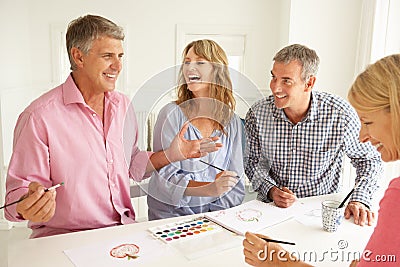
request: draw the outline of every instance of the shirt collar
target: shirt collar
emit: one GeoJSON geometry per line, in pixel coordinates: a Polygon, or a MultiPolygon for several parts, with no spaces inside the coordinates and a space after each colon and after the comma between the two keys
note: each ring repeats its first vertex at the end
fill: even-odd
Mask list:
{"type": "MultiPolygon", "coordinates": [[[[312,91],[311,94],[311,105],[305,117],[306,118],[303,118],[302,122],[309,120],[309,121],[313,121],[318,119],[318,94],[312,91]]],[[[287,116],[286,115],[283,110],[284,109],[280,109],[276,108],[274,101],[273,96],[271,96],[272,100],[271,103],[273,107],[272,110],[273,115],[275,118],[279,118],[283,120],[288,120],[287,116]]]]}
{"type": "Polygon", "coordinates": [[[306,116],[310,121],[318,120],[318,94],[313,91],[311,91],[311,106],[306,116]]]}
{"type": "MultiPolygon", "coordinates": [[[[62,86],[64,104],[66,105],[74,103],[80,103],[86,105],[83,96],[77,86],[73,79],[71,74],[70,74],[65,82],[62,86]]],[[[118,104],[120,100],[117,93],[113,91],[111,92],[105,92],[105,98],[107,99],[114,104],[118,104]]]]}
{"type": "Polygon", "coordinates": [[[64,104],[66,105],[74,103],[80,103],[85,104],[84,98],[76,85],[73,79],[71,74],[70,74],[65,82],[62,86],[64,104]]]}

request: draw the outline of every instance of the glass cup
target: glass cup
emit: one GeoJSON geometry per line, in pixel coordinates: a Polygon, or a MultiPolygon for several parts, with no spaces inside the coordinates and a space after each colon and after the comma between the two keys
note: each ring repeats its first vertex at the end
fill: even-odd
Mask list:
{"type": "Polygon", "coordinates": [[[338,228],[342,221],[344,217],[344,213],[345,207],[339,208],[340,202],[332,200],[327,200],[322,202],[322,223],[324,231],[333,232],[337,231],[338,228]]]}

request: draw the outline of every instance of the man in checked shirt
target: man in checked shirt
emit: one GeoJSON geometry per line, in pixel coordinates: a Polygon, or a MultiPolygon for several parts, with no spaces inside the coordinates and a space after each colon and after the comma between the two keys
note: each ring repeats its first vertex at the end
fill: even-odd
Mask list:
{"type": "Polygon", "coordinates": [[[370,143],[360,143],[359,136],[360,123],[355,111],[344,99],[331,94],[312,90],[315,82],[319,63],[319,58],[315,51],[299,44],[293,44],[282,49],[275,55],[271,75],[270,87],[272,95],[256,102],[248,111],[245,124],[247,143],[245,162],[245,171],[252,184],[253,188],[258,192],[258,199],[266,202],[273,201],[280,207],[290,207],[298,197],[305,197],[339,192],[340,188],[340,176],[343,168],[344,154],[348,156],[357,172],[356,183],[363,179],[357,186],[349,201],[345,211],[346,220],[353,216],[355,224],[363,226],[365,224],[372,225],[375,219],[374,213],[369,209],[373,195],[377,188],[377,179],[382,171],[382,162],[379,154],[370,143]]]}

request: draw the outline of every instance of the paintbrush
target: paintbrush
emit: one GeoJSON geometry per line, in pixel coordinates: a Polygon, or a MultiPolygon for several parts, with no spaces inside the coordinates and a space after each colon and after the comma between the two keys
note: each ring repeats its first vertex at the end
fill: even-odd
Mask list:
{"type": "MultiPolygon", "coordinates": [[[[61,183],[55,185],[51,187],[44,190],[44,192],[49,192],[47,191],[55,189],[57,188],[65,184],[63,183],[65,182],[61,182],[61,183]]],[[[18,200],[11,203],[5,205],[1,207],[0,208],[1,209],[5,208],[14,204],[16,204],[20,202],[26,198],[22,198],[18,200]]]]}
{"type": "Polygon", "coordinates": [[[260,237],[262,239],[268,242],[278,243],[291,245],[295,245],[295,243],[291,242],[283,241],[272,239],[260,237]]]}
{"type": "MultiPolygon", "coordinates": [[[[225,171],[225,170],[221,168],[211,164],[202,160],[198,160],[201,162],[218,170],[223,171],[221,172],[225,171]]],[[[235,177],[240,179],[240,177],[239,176],[235,176],[235,177]]]]}
{"type": "Polygon", "coordinates": [[[342,208],[348,199],[353,193],[354,192],[356,187],[358,187],[358,186],[365,178],[366,177],[362,177],[359,181],[347,195],[343,201],[342,201],[338,207],[338,208],[342,208]]]}

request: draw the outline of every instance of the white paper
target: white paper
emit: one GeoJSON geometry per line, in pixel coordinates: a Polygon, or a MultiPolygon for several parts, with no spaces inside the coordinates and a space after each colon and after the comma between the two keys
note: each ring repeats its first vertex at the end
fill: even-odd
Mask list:
{"type": "Polygon", "coordinates": [[[312,201],[307,201],[307,203],[305,206],[304,212],[295,216],[295,220],[300,223],[304,225],[313,227],[318,228],[322,227],[321,202],[322,201],[317,199],[312,201]]]}
{"type": "Polygon", "coordinates": [[[238,206],[224,210],[207,213],[205,215],[206,217],[224,227],[240,235],[244,235],[246,231],[257,232],[266,228],[282,222],[304,213],[304,206],[301,202],[297,201],[291,206],[287,208],[279,208],[273,203],[265,203],[257,200],[253,200],[238,206]]]}
{"type": "Polygon", "coordinates": [[[231,248],[238,247],[242,246],[243,238],[239,238],[237,235],[225,230],[223,230],[204,236],[200,236],[196,239],[192,239],[171,243],[169,244],[173,247],[183,255],[186,259],[191,260],[206,256],[211,254],[220,252],[231,248]]]}
{"type": "Polygon", "coordinates": [[[91,266],[102,267],[139,266],[143,264],[148,263],[160,257],[170,254],[171,248],[165,244],[155,239],[144,231],[143,233],[139,233],[106,243],[94,244],[67,250],[64,251],[74,265],[78,267],[84,267],[91,266]],[[111,256],[110,253],[111,249],[122,244],[136,244],[139,248],[138,258],[128,260],[128,257],[122,258],[116,258],[111,256]]]}

